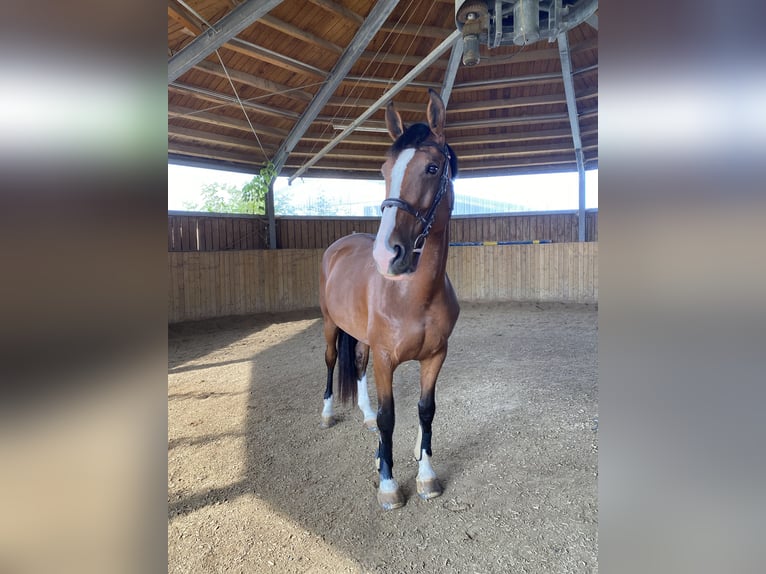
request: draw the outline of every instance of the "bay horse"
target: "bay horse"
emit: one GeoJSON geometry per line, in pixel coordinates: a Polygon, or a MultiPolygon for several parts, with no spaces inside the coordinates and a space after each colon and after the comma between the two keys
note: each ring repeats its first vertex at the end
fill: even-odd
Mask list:
{"type": "Polygon", "coordinates": [[[401,117],[390,101],[385,114],[387,130],[394,141],[387,154],[382,170],[386,185],[386,198],[381,204],[382,216],[377,235],[356,233],[337,240],[324,253],[321,266],[320,305],[324,323],[327,375],[321,426],[325,428],[334,425],[333,402],[333,372],[337,360],[339,364],[338,391],[342,402],[357,400],[367,428],[380,432],[376,460],[380,480],[377,495],[378,504],[385,510],[401,507],[406,501],[393,475],[392,443],[395,420],[392,384],[394,370],[403,362],[415,360],[420,362],[419,429],[414,451],[419,467],[416,483],[418,495],[425,500],[438,496],[443,492],[431,463],[432,422],[435,412],[435,384],[447,353],[447,344],[459,315],[458,300],[446,272],[449,237],[449,225],[454,199],[452,180],[457,172],[457,157],[444,139],[445,107],[438,93],[429,89],[429,102],[426,110],[427,124],[417,123],[405,129],[401,117]],[[378,407],[376,414],[372,409],[368,398],[366,372],[371,349],[378,407]]]}

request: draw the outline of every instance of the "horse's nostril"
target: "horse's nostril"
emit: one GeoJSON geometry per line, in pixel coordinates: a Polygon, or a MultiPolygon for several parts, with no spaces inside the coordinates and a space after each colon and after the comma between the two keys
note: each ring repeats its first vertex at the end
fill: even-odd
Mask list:
{"type": "Polygon", "coordinates": [[[404,253],[404,248],[400,245],[397,244],[393,246],[393,247],[395,254],[393,259],[394,263],[400,261],[404,253]]]}

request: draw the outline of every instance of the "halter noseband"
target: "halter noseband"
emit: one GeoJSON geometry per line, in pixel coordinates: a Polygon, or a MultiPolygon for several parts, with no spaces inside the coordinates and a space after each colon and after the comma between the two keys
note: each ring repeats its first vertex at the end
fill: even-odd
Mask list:
{"type": "Polygon", "coordinates": [[[442,146],[435,142],[431,141],[422,142],[419,146],[430,146],[434,147],[441,152],[445,159],[439,185],[439,189],[426,213],[422,214],[407,202],[399,198],[387,198],[381,204],[381,212],[387,207],[395,207],[400,208],[414,217],[423,225],[423,229],[414,242],[413,251],[421,253],[434,222],[436,210],[440,202],[446,193],[450,177],[450,167],[451,155],[447,146],[442,146]]]}

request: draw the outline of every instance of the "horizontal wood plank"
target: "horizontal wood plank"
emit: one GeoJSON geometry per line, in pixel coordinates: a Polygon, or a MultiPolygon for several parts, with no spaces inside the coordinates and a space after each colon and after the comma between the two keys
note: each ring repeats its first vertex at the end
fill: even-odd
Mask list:
{"type": "MultiPolygon", "coordinates": [[[[168,254],[169,277],[168,322],[173,323],[227,316],[290,311],[318,307],[319,270],[324,249],[289,249],[204,252],[172,252],[168,254]]],[[[598,242],[452,247],[449,252],[447,271],[460,300],[580,303],[594,304],[598,303],[598,242]]]]}
{"type": "MultiPolygon", "coordinates": [[[[268,219],[261,215],[229,215],[174,212],[168,215],[168,251],[214,251],[268,249],[268,219]]],[[[545,213],[498,214],[477,216],[457,216],[450,221],[450,235],[452,243],[469,243],[523,241],[548,241],[554,243],[577,241],[577,212],[549,212],[545,213]]],[[[324,249],[338,239],[351,233],[376,233],[380,219],[375,217],[278,217],[276,221],[278,244],[279,249],[324,249]]],[[[586,241],[598,241],[598,210],[587,210],[586,215],[586,241]]]]}

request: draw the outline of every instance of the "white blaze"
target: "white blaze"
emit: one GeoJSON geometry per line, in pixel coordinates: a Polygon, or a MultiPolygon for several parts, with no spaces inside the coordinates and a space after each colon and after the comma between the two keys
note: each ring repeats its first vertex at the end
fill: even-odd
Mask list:
{"type": "MultiPolygon", "coordinates": [[[[387,274],[389,265],[396,253],[389,245],[389,239],[395,225],[395,220],[398,208],[394,207],[388,207],[383,212],[379,229],[374,244],[373,253],[373,257],[381,273],[387,274]]],[[[401,187],[407,167],[416,152],[415,148],[408,148],[401,152],[395,163],[392,171],[389,198],[400,198],[401,187]]]]}

